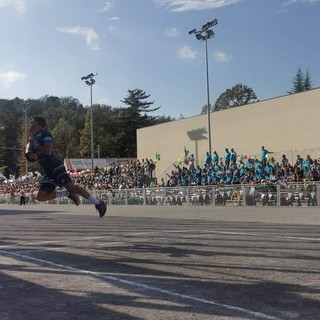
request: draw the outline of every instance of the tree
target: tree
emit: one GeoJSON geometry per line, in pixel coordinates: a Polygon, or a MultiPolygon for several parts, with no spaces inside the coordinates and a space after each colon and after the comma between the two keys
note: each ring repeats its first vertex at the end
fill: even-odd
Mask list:
{"type": "MultiPolygon", "coordinates": [[[[207,104],[203,106],[201,110],[201,114],[207,114],[207,110],[208,110],[207,104]]],[[[210,104],[210,112],[214,111],[213,110],[213,108],[210,104]]]]}
{"type": "MultiPolygon", "coordinates": [[[[54,135],[55,145],[55,151],[60,158],[71,157],[91,157],[91,149],[90,108],[84,108],[77,99],[70,97],[60,97],[46,95],[38,99],[23,100],[18,98],[12,100],[0,99],[0,170],[7,176],[11,174],[18,176],[25,173],[25,164],[24,151],[26,139],[25,134],[23,105],[27,103],[27,118],[31,118],[36,115],[42,115],[47,121],[47,128],[54,135]]],[[[113,108],[109,106],[96,104],[92,107],[93,115],[94,156],[98,157],[98,149],[100,157],[136,157],[136,130],[143,127],[175,120],[170,117],[160,116],[150,116],[149,113],[157,110],[161,107],[151,108],[154,102],[148,101],[149,96],[142,89],[128,90],[129,96],[122,101],[129,107],[113,108]]],[[[29,169],[35,169],[38,164],[29,164],[29,169]]]]}
{"type": "Polygon", "coordinates": [[[311,77],[308,70],[307,70],[305,76],[303,73],[300,67],[298,67],[296,74],[292,82],[293,86],[291,90],[292,91],[288,91],[289,94],[297,93],[306,91],[312,89],[312,84],[311,77]]]}
{"type": "Polygon", "coordinates": [[[155,124],[157,118],[153,116],[149,116],[148,113],[149,113],[159,110],[160,107],[149,109],[155,103],[146,100],[149,99],[150,95],[147,95],[146,92],[140,89],[136,89],[132,90],[128,90],[128,96],[124,100],[120,101],[129,107],[122,109],[121,122],[121,133],[119,137],[120,143],[125,146],[124,154],[129,157],[136,157],[136,130],[140,128],[146,127],[155,124]]]}
{"type": "Polygon", "coordinates": [[[309,73],[308,69],[307,69],[303,85],[304,85],[304,87],[305,91],[313,89],[312,88],[312,84],[311,77],[309,73]]]}
{"type": "Polygon", "coordinates": [[[222,110],[249,104],[255,102],[256,102],[257,97],[255,93],[252,88],[247,87],[247,86],[240,83],[229,89],[228,89],[223,93],[219,96],[214,105],[213,111],[217,111],[222,110]]]}
{"type": "Polygon", "coordinates": [[[76,129],[72,126],[70,122],[64,118],[60,118],[52,131],[54,137],[55,145],[55,153],[60,159],[76,157],[79,155],[79,144],[76,129]]]}

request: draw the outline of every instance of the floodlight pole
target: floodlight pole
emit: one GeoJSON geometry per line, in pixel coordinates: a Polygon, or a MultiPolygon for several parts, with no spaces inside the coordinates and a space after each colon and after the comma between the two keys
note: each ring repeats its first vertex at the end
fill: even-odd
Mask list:
{"type": "Polygon", "coordinates": [[[92,170],[94,170],[94,148],[93,129],[93,110],[92,89],[93,83],[94,85],[96,81],[92,78],[98,74],[96,74],[91,73],[86,76],[82,76],[81,80],[85,80],[85,82],[89,87],[90,85],[90,106],[91,104],[90,113],[90,126],[91,144],[91,162],[92,170]]]}
{"type": "Polygon", "coordinates": [[[210,115],[211,117],[210,106],[210,99],[209,84],[209,80],[208,61],[208,54],[207,37],[205,37],[205,41],[206,57],[206,76],[207,94],[207,112],[208,130],[208,149],[210,156],[212,156],[212,152],[211,147],[212,147],[211,138],[211,122],[210,115]]]}
{"type": "Polygon", "coordinates": [[[201,41],[205,41],[205,46],[206,68],[206,75],[207,97],[207,110],[208,132],[208,150],[210,155],[212,155],[212,150],[211,145],[212,147],[211,138],[211,120],[210,115],[211,117],[210,106],[210,99],[209,82],[209,78],[208,57],[208,48],[207,41],[214,36],[214,32],[210,29],[212,27],[218,23],[217,19],[215,19],[211,21],[202,26],[201,30],[197,31],[196,29],[189,31],[189,34],[195,34],[197,40],[201,41]]]}
{"type": "Polygon", "coordinates": [[[94,147],[93,130],[93,108],[92,91],[92,87],[93,83],[92,85],[91,83],[90,88],[91,105],[90,110],[90,120],[91,144],[91,161],[92,171],[94,168],[94,147]]]}
{"type": "MultiPolygon", "coordinates": [[[[28,103],[26,102],[25,101],[22,105],[22,109],[24,113],[24,123],[25,138],[26,144],[28,143],[27,122],[27,115],[28,103]]],[[[25,165],[25,175],[29,174],[28,173],[28,162],[26,158],[25,165]]]]}

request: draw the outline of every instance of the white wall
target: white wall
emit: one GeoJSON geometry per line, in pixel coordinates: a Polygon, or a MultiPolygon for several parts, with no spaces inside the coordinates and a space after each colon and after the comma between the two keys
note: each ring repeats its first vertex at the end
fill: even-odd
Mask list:
{"type": "MultiPolygon", "coordinates": [[[[277,159],[281,158],[282,153],[286,154],[289,160],[295,160],[297,154],[304,156],[308,154],[313,158],[319,158],[320,144],[318,122],[320,118],[320,88],[305,92],[289,95],[235,108],[211,113],[211,132],[212,152],[216,150],[221,158],[223,157],[225,148],[234,148],[238,154],[259,157],[262,144],[270,151],[274,151],[277,159]]],[[[195,155],[201,165],[208,149],[207,114],[197,116],[137,130],[137,159],[149,158],[154,159],[157,151],[161,155],[161,159],[157,164],[156,174],[158,178],[163,177],[165,173],[173,169],[172,163],[177,161],[186,146],[189,151],[195,155]]]]}

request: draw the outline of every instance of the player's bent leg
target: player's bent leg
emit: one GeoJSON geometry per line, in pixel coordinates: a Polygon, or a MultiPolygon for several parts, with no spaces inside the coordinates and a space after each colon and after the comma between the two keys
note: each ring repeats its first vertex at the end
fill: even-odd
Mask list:
{"type": "Polygon", "coordinates": [[[81,205],[80,204],[80,198],[78,194],[70,192],[70,195],[69,193],[68,198],[72,200],[76,205],[77,206],[81,205]]]}
{"type": "Polygon", "coordinates": [[[99,216],[102,217],[105,215],[107,208],[106,203],[102,200],[98,199],[93,196],[83,188],[77,185],[76,186],[73,182],[65,185],[63,186],[70,192],[70,196],[72,195],[74,196],[79,195],[90,201],[91,203],[95,205],[95,207],[99,213],[99,216]]]}
{"type": "Polygon", "coordinates": [[[70,198],[78,207],[80,204],[80,199],[79,194],[80,193],[76,192],[80,190],[77,190],[76,185],[72,182],[69,183],[63,186],[67,189],[67,190],[69,193],[68,198],[70,198]]]}
{"type": "Polygon", "coordinates": [[[36,199],[38,201],[43,202],[55,199],[56,197],[56,195],[54,191],[49,191],[39,190],[37,194],[36,199]]]}
{"type": "Polygon", "coordinates": [[[71,193],[69,194],[74,194],[79,195],[87,199],[90,197],[90,194],[83,188],[77,185],[72,182],[65,185],[63,186],[71,193]]]}

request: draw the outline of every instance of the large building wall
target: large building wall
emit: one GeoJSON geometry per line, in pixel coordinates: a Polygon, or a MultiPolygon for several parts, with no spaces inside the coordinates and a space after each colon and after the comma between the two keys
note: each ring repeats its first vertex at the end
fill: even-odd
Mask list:
{"type": "MultiPolygon", "coordinates": [[[[284,96],[218,112],[211,113],[211,136],[212,152],[216,150],[221,158],[223,157],[225,148],[234,148],[238,154],[260,157],[260,152],[262,144],[267,150],[275,152],[274,157],[279,160],[282,154],[286,154],[290,162],[295,161],[297,153],[305,157],[307,153],[313,158],[319,158],[320,144],[318,122],[320,118],[320,89],[314,89],[306,92],[284,96]]],[[[156,152],[160,153],[161,159],[157,164],[156,174],[158,178],[164,177],[174,168],[172,164],[177,162],[185,147],[195,156],[198,163],[202,164],[208,148],[207,115],[201,115],[193,117],[137,130],[137,159],[155,158],[156,152]]]]}

